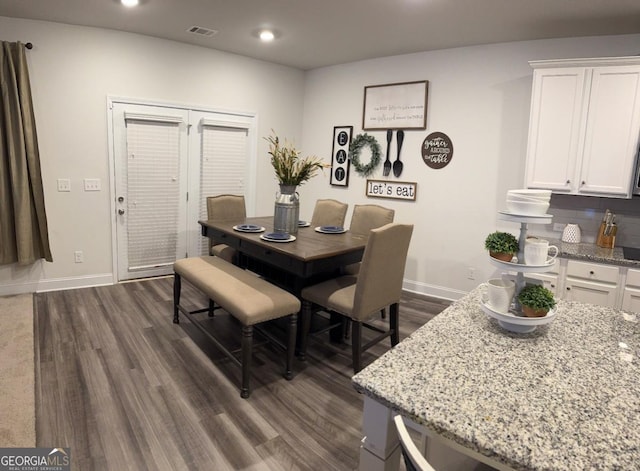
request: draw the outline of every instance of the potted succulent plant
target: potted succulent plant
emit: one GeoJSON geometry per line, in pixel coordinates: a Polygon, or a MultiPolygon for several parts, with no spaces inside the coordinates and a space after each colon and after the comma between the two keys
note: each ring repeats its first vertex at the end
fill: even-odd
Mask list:
{"type": "Polygon", "coordinates": [[[515,254],[517,254],[519,250],[519,243],[517,238],[513,235],[509,233],[496,231],[496,232],[489,234],[485,240],[485,247],[489,252],[491,257],[498,259],[502,261],[510,262],[515,254]]]}
{"type": "Polygon", "coordinates": [[[535,285],[531,284],[525,286],[519,293],[517,298],[522,307],[523,314],[527,317],[543,317],[547,315],[548,311],[552,309],[556,304],[553,293],[542,285],[535,285]]]}

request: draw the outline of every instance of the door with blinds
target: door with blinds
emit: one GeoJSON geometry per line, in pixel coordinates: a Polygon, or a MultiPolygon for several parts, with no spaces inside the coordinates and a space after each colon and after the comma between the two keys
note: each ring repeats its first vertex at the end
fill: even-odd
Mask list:
{"type": "Polygon", "coordinates": [[[168,274],[172,273],[173,262],[180,258],[205,254],[207,249],[206,240],[201,235],[198,219],[206,219],[206,196],[224,193],[244,194],[247,201],[253,200],[252,192],[248,192],[246,182],[256,178],[250,175],[255,152],[250,140],[255,140],[253,129],[253,117],[247,116],[196,111],[187,109],[114,102],[112,106],[112,121],[115,193],[114,198],[116,254],[114,258],[119,281],[168,274]]]}

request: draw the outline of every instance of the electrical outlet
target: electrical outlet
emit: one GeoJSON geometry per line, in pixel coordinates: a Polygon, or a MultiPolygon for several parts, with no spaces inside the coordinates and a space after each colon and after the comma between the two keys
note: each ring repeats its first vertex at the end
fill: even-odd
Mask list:
{"type": "Polygon", "coordinates": [[[565,224],[559,223],[553,223],[553,231],[555,231],[559,232],[563,231],[564,225],[565,224]]]}
{"type": "Polygon", "coordinates": [[[101,189],[101,180],[96,178],[85,178],[84,181],[84,190],[87,191],[100,191],[101,189]]]}
{"type": "Polygon", "coordinates": [[[468,270],[468,279],[473,280],[475,280],[475,268],[471,267],[469,267],[468,270]]]}
{"type": "Polygon", "coordinates": [[[70,192],[71,190],[70,179],[65,179],[61,178],[57,180],[57,188],[59,192],[70,192]]]}
{"type": "Polygon", "coordinates": [[[75,263],[83,263],[84,259],[83,258],[83,252],[81,251],[75,251],[74,254],[74,259],[75,263]]]}

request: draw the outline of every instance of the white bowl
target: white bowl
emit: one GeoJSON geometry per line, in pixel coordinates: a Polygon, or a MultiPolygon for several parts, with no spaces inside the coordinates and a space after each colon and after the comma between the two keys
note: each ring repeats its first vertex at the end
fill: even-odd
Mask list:
{"type": "Polygon", "coordinates": [[[508,195],[516,195],[530,197],[548,199],[551,197],[551,190],[527,189],[516,189],[514,190],[508,190],[508,195]]]}
{"type": "Polygon", "coordinates": [[[549,208],[550,204],[549,202],[527,202],[519,201],[507,200],[507,209],[509,213],[520,215],[532,216],[536,216],[545,215],[548,208],[549,208]]]}
{"type": "Polygon", "coordinates": [[[515,194],[508,194],[507,196],[507,200],[515,201],[532,202],[549,202],[551,198],[541,197],[532,197],[515,194]]]}

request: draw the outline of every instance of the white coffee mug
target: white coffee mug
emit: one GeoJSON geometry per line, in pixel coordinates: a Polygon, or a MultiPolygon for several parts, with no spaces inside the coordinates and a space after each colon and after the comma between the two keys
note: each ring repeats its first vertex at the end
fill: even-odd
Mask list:
{"type": "Polygon", "coordinates": [[[497,312],[504,313],[508,312],[515,293],[515,283],[513,280],[496,278],[488,280],[488,304],[491,309],[497,312]]]}
{"type": "Polygon", "coordinates": [[[540,239],[527,239],[525,244],[524,253],[525,265],[535,265],[539,266],[548,264],[557,257],[559,252],[558,247],[549,244],[548,240],[540,239]],[[549,254],[550,251],[554,253],[549,254]]]}

